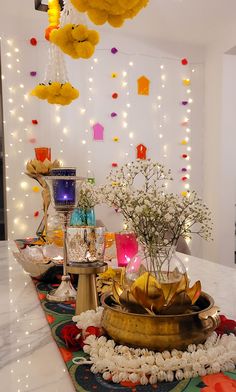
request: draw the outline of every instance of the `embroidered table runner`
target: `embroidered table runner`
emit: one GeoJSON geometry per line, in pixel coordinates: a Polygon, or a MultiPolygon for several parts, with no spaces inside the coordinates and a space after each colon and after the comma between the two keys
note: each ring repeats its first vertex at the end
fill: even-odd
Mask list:
{"type": "Polygon", "coordinates": [[[151,392],[151,391],[166,392],[236,392],[236,371],[222,373],[180,381],[158,383],[157,385],[150,385],[144,386],[140,385],[136,385],[126,382],[119,384],[114,384],[113,382],[105,381],[100,374],[93,374],[90,370],[90,366],[86,365],[77,366],[71,361],[76,357],[86,356],[82,350],[73,352],[68,349],[61,337],[61,331],[64,326],[73,323],[71,319],[74,314],[75,304],[47,302],[46,297],[47,292],[56,287],[47,283],[34,281],[37,293],[48,322],[51,329],[52,335],[56,342],[67,367],[69,373],[71,377],[76,391],[81,392],[92,392],[90,391],[103,392],[109,391],[114,392],[151,392]]]}

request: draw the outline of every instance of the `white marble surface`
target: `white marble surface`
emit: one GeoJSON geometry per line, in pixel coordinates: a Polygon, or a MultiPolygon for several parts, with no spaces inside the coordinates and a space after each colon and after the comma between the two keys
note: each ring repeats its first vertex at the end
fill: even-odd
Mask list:
{"type": "MultiPolygon", "coordinates": [[[[0,391],[9,392],[25,392],[29,391],[48,392],[73,392],[74,388],[56,345],[52,338],[51,333],[35,291],[34,285],[14,259],[11,252],[15,249],[13,243],[0,242],[0,391]]],[[[220,306],[222,312],[229,317],[236,319],[236,270],[207,261],[192,257],[181,255],[181,259],[185,262],[192,281],[200,279],[204,290],[214,297],[216,304],[220,306]]]]}
{"type": "Polygon", "coordinates": [[[74,388],[64,363],[59,352],[56,344],[51,336],[51,333],[40,304],[33,284],[30,278],[17,263],[12,256],[12,250],[15,250],[14,244],[5,242],[0,242],[0,391],[5,392],[25,392],[29,391],[48,392],[74,392],[74,388]]]}

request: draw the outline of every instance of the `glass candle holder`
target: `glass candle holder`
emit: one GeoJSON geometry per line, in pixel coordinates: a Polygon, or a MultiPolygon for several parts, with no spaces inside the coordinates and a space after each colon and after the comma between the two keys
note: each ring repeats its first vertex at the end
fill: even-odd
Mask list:
{"type": "Polygon", "coordinates": [[[117,255],[118,267],[125,267],[130,261],[138,252],[138,243],[137,241],[134,233],[116,233],[115,236],[117,252],[117,255]]]}
{"type": "Polygon", "coordinates": [[[112,259],[116,259],[117,256],[115,238],[115,233],[113,232],[106,232],[105,235],[105,250],[104,259],[108,261],[108,260],[111,261],[112,259]]]}
{"type": "Polygon", "coordinates": [[[63,208],[63,207],[67,208],[76,205],[76,178],[72,178],[76,176],[76,168],[58,168],[50,170],[50,176],[57,177],[52,180],[53,199],[55,204],[55,208],[63,208]],[[68,177],[68,179],[65,178],[68,177]]]}
{"type": "Polygon", "coordinates": [[[70,222],[70,226],[95,226],[96,224],[96,220],[94,208],[83,209],[78,207],[73,211],[70,222]]]}
{"type": "Polygon", "coordinates": [[[40,148],[35,148],[35,155],[36,159],[42,162],[44,162],[47,158],[50,162],[51,160],[51,148],[43,147],[38,147],[40,148]]]}

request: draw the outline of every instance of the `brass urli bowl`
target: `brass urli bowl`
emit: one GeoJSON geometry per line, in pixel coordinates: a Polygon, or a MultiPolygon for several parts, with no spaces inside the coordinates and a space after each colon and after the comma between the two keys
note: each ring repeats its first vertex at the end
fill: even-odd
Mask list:
{"type": "Polygon", "coordinates": [[[218,307],[214,306],[214,300],[206,293],[202,292],[196,303],[200,310],[188,314],[168,315],[155,315],[130,313],[123,310],[116,305],[112,298],[111,294],[105,294],[102,298],[102,304],[104,308],[102,319],[102,325],[107,334],[117,343],[127,345],[134,347],[146,348],[150,350],[159,351],[170,350],[174,349],[182,350],[186,349],[189,344],[198,344],[203,343],[212,332],[216,329],[219,324],[218,307]]]}

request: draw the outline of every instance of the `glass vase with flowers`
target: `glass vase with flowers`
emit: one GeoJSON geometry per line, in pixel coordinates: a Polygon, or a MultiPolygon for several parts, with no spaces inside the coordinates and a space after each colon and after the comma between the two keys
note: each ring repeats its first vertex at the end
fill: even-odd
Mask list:
{"type": "Polygon", "coordinates": [[[160,164],[149,160],[139,160],[127,164],[110,173],[105,184],[100,187],[104,197],[104,201],[121,212],[130,230],[134,232],[142,250],[142,269],[136,259],[131,261],[127,269],[127,273],[123,280],[123,287],[118,287],[116,298],[122,296],[123,304],[133,302],[141,306],[148,312],[156,314],[163,312],[176,312],[176,308],[195,303],[201,292],[201,286],[199,280],[193,287],[189,287],[189,280],[184,265],[175,251],[179,238],[191,238],[192,234],[197,234],[206,240],[210,239],[212,226],[209,209],[197,195],[195,191],[190,191],[186,197],[176,194],[167,192],[166,184],[172,180],[171,173],[160,164]],[[128,271],[132,271],[133,278],[130,282],[128,271]],[[133,262],[135,267],[131,268],[133,262]]]}
{"type": "Polygon", "coordinates": [[[100,201],[100,196],[97,188],[95,184],[88,179],[88,180],[83,183],[80,190],[79,195],[79,203],[77,207],[74,211],[71,218],[70,225],[73,226],[96,226],[96,220],[94,208],[100,201]]]}

